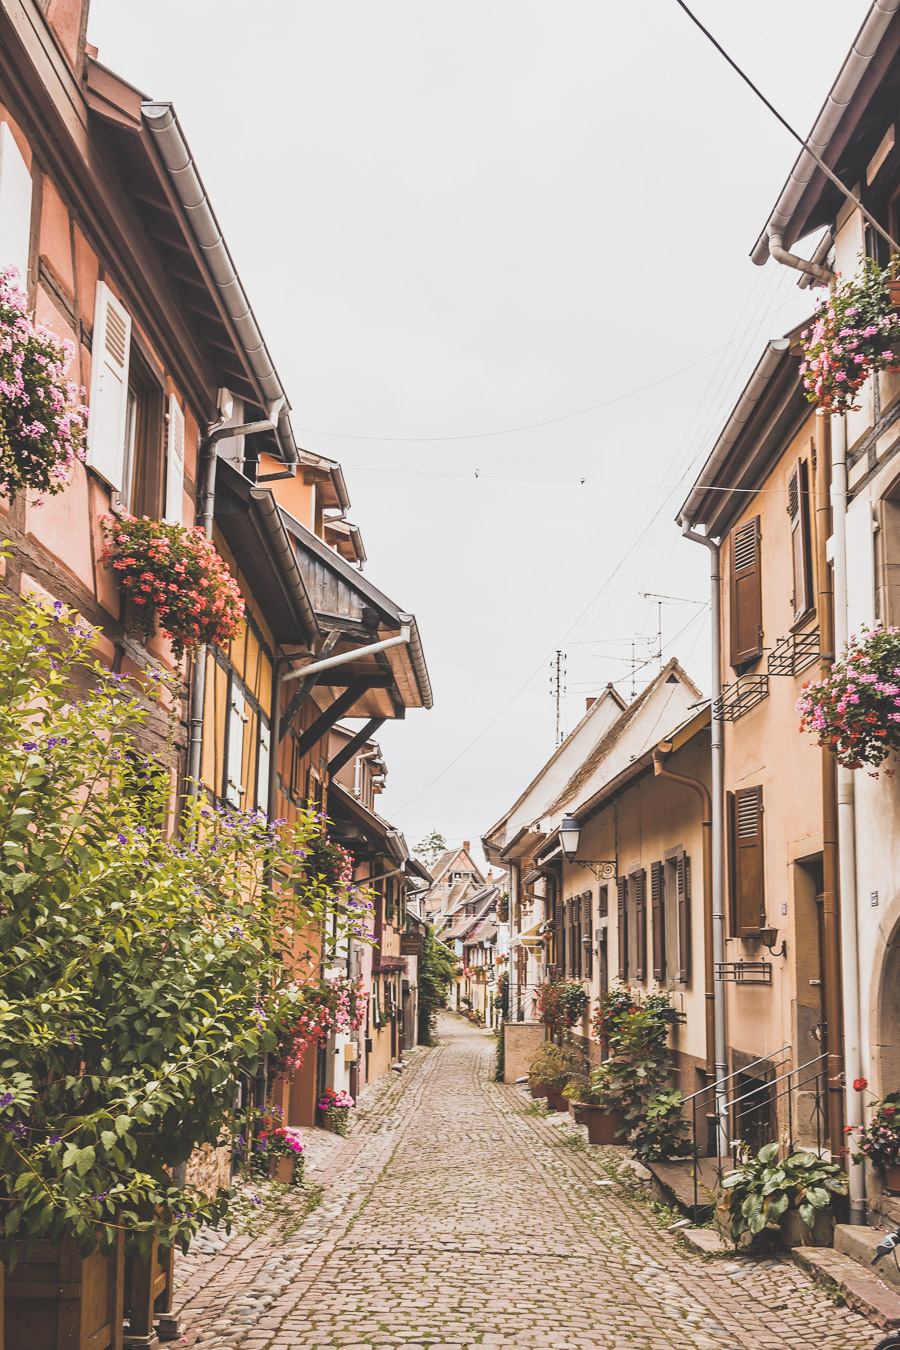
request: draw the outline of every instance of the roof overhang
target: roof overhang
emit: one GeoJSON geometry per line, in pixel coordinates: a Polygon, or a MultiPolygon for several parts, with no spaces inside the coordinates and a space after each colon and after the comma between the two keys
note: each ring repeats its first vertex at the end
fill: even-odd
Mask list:
{"type": "Polygon", "coordinates": [[[327,687],[337,682],[345,687],[351,680],[375,674],[383,678],[380,698],[372,697],[365,706],[343,713],[348,717],[402,718],[408,708],[433,706],[433,696],[415,616],[402,611],[336,552],[281,507],[280,513],[291,540],[321,630],[340,634],[332,655],[340,655],[400,634],[404,628],[409,628],[409,640],[382,653],[363,655],[357,660],[322,672],[318,684],[327,687]]]}
{"type": "Polygon", "coordinates": [[[338,782],[332,780],[328,787],[328,814],[332,824],[332,832],[353,854],[356,861],[366,861],[378,856],[388,857],[403,870],[410,857],[403,834],[365,806],[338,782]]]}
{"type": "MultiPolygon", "coordinates": [[[[874,0],[806,141],[822,161],[851,189],[861,178],[884,133],[886,123],[895,120],[900,102],[900,72],[896,60],[900,46],[900,0],[874,0]],[[877,105],[872,96],[877,90],[879,97],[877,105]]],[[[762,265],[769,257],[769,240],[775,235],[787,248],[816,229],[832,222],[846,200],[805,149],[800,153],[774,207],[750,254],[755,264],[762,265]]]]}
{"type": "Polygon", "coordinates": [[[262,612],[277,644],[312,644],[322,636],[290,539],[271,492],[257,487],[220,457],[216,467],[215,522],[246,580],[252,596],[262,612]]]}
{"type": "Polygon", "coordinates": [[[535,852],[545,837],[544,833],[535,827],[526,825],[522,827],[502,849],[498,861],[507,862],[516,861],[533,856],[535,852]]]}
{"type": "Polygon", "coordinates": [[[703,525],[709,538],[721,538],[728,532],[736,516],[746,507],[748,493],[757,488],[784,452],[785,445],[805,418],[814,415],[803,391],[799,360],[793,349],[794,333],[769,342],[677,517],[683,528],[703,525]]]}
{"type": "Polygon", "coordinates": [[[589,798],[571,810],[571,814],[583,825],[620,793],[642,776],[653,771],[654,753],[659,749],[671,754],[681,748],[711,724],[711,706],[706,702],[695,714],[633,761],[620,773],[589,798]]]}

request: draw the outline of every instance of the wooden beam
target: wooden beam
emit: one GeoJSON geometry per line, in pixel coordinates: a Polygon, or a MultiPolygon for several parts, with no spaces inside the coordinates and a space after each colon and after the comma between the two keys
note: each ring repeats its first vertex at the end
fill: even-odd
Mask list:
{"type": "Polygon", "coordinates": [[[301,758],[311,750],[368,688],[367,680],[361,679],[351,684],[335,699],[333,703],[318,716],[312,724],[296,741],[296,754],[301,758]]]}
{"type": "Polygon", "coordinates": [[[376,717],[369,720],[362,728],[328,763],[329,774],[333,776],[342,769],[347,762],[354,758],[363,745],[372,737],[383,724],[386,719],[382,717],[376,717]]]}

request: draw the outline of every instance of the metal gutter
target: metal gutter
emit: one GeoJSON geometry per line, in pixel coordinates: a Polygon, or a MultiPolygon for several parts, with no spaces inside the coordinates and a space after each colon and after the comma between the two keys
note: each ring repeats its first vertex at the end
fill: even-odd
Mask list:
{"type": "Polygon", "coordinates": [[[152,134],[176,192],[192,225],[196,239],[206,259],[226,310],[242,343],[245,357],[264,396],[266,406],[280,405],[276,433],[282,455],[286,462],[295,464],[299,459],[289,416],[289,402],[266,346],[173,108],[171,103],[145,102],[140,105],[144,121],[152,134]]]}
{"type": "MultiPolygon", "coordinates": [[[[807,144],[823,159],[848,107],[858,90],[893,18],[900,9],[900,0],[876,0],[861,27],[807,139],[807,144]]],[[[812,155],[804,148],[798,157],[765,227],[749,255],[755,264],[762,266],[769,256],[769,240],[772,233],[780,238],[784,235],[803,196],[818,168],[812,155]]]]}
{"type": "Polygon", "coordinates": [[[764,394],[783,357],[790,347],[789,339],[778,339],[769,342],[762,357],[754,371],[688,497],[677,516],[678,523],[683,526],[694,523],[706,491],[714,482],[717,472],[721,468],[764,394]]]}

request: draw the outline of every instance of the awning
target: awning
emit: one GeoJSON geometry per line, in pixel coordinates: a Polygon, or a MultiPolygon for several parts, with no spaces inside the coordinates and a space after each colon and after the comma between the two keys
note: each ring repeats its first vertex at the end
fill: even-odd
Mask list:
{"type": "Polygon", "coordinates": [[[534,949],[543,947],[542,932],[544,926],[543,921],[517,935],[513,945],[520,945],[534,949]]]}

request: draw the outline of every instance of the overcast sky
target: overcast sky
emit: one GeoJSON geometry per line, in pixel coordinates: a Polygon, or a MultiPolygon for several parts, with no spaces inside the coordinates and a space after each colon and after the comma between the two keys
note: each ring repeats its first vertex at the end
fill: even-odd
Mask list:
{"type": "MultiPolygon", "coordinates": [[[[752,266],[747,255],[795,158],[796,145],[671,0],[315,0],[93,0],[89,32],[102,60],[151,96],[174,103],[293,407],[298,442],[341,461],[369,557],[366,575],[419,619],[436,705],[379,732],[391,773],[379,807],[415,841],[433,828],[473,842],[503,813],[555,747],[551,655],[565,651],[564,730],[571,730],[590,696],[611,679],[629,697],[632,653],[647,661],[656,648],[657,606],[643,591],[680,597],[662,610],[664,656],[677,655],[700,687],[709,688],[706,607],[708,566],[705,550],[681,540],[673,516],[766,342],[803,318],[811,303],[787,268],[752,266]]],[[[869,6],[866,0],[696,0],[695,12],[805,136],[869,6]]],[[[652,662],[633,676],[637,690],[657,666],[652,662]]]]}

